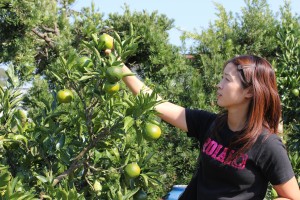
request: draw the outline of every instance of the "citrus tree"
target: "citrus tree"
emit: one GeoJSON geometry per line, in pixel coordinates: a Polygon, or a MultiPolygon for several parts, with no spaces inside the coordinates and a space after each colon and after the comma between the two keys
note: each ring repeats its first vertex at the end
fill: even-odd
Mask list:
{"type": "MultiPolygon", "coordinates": [[[[185,71],[186,66],[178,51],[167,43],[168,39],[167,31],[172,25],[172,21],[156,13],[137,13],[130,19],[139,32],[131,31],[127,13],[117,16],[118,21],[112,17],[107,21],[102,20],[103,15],[96,11],[94,5],[79,12],[72,11],[69,7],[73,1],[63,1],[59,5],[50,0],[36,6],[35,12],[29,12],[34,3],[30,1],[15,2],[8,0],[3,3],[4,8],[0,13],[1,22],[9,31],[1,30],[5,45],[1,55],[1,62],[11,63],[15,77],[18,77],[21,86],[24,80],[32,80],[32,87],[21,103],[28,114],[29,128],[23,133],[31,147],[25,150],[14,145],[5,146],[5,151],[2,162],[10,176],[10,182],[20,175],[18,182],[23,185],[24,191],[28,191],[43,198],[66,198],[66,194],[73,198],[77,194],[78,198],[92,197],[97,198],[117,198],[115,194],[130,199],[136,191],[136,198],[147,195],[151,198],[159,198],[166,194],[176,181],[181,184],[189,181],[195,163],[196,149],[188,148],[192,143],[177,130],[157,121],[154,111],[150,111],[155,103],[155,96],[141,96],[133,98],[126,90],[120,79],[123,75],[120,71],[121,61],[130,65],[136,63],[144,68],[138,71],[140,77],[149,77],[147,83],[153,84],[150,79],[160,81],[160,85],[168,87],[159,90],[165,95],[172,91],[168,98],[174,100],[186,91],[181,85],[186,83],[186,79],[181,78],[181,82],[176,83],[177,66],[185,66],[181,71],[185,71]],[[140,176],[132,180],[124,175],[124,168],[131,163],[137,163],[141,170],[140,176]],[[144,35],[154,29],[158,30],[159,40],[150,34],[144,35]],[[140,32],[141,19],[147,19],[148,26],[144,26],[140,32]],[[94,151],[96,162],[86,161],[90,157],[94,151]],[[44,10],[50,3],[52,10],[44,10]],[[116,21],[122,22],[122,26],[115,24],[116,21]],[[162,80],[167,76],[166,85],[162,80]],[[150,69],[150,65],[154,66],[156,70],[150,69]],[[12,32],[11,37],[4,36],[12,32]],[[22,160],[18,157],[26,154],[22,160]],[[104,130],[104,125],[111,128],[104,130]],[[176,59],[175,66],[171,61],[176,59]],[[173,88],[181,88],[178,92],[173,88]],[[160,132],[157,126],[164,130],[160,132]],[[125,132],[130,132],[125,138],[125,132]],[[17,163],[14,168],[11,163],[17,163]],[[125,116],[122,120],[120,113],[125,116]],[[161,134],[160,140],[156,138],[161,134]]],[[[4,195],[7,188],[7,180],[2,189],[4,195]]],[[[8,133],[3,133],[4,138],[8,133]]]]}
{"type": "MultiPolygon", "coordinates": [[[[41,78],[37,79],[32,90],[22,99],[14,99],[14,95],[21,95],[13,92],[19,85],[13,83],[11,91],[2,89],[4,116],[0,119],[7,124],[1,128],[3,157],[1,192],[2,197],[12,199],[27,195],[33,198],[38,195],[42,198],[65,199],[101,198],[106,199],[145,199],[150,188],[159,184],[159,171],[155,170],[155,163],[149,161],[154,155],[149,146],[160,137],[162,132],[153,107],[159,103],[156,99],[156,94],[132,96],[124,90],[121,81],[122,77],[135,74],[123,74],[121,68],[125,59],[136,52],[138,39],[131,36],[122,40],[117,32],[110,32],[113,37],[108,34],[91,35],[89,40],[82,41],[77,51],[72,50],[64,55],[61,55],[46,73],[50,83],[41,78]],[[28,113],[28,118],[24,111],[16,108],[20,103],[28,113]],[[18,196],[14,195],[14,191],[19,191],[18,196]]],[[[14,75],[14,80],[19,80],[14,75]]],[[[131,26],[131,34],[134,28],[131,26]]]]}
{"type": "Polygon", "coordinates": [[[300,83],[300,62],[299,58],[300,54],[300,42],[299,38],[300,34],[299,29],[300,26],[298,17],[293,16],[290,10],[290,6],[287,2],[281,9],[282,17],[281,24],[278,30],[277,37],[277,43],[279,46],[279,51],[277,52],[278,60],[276,64],[276,71],[278,79],[279,90],[281,97],[282,102],[283,122],[287,134],[285,138],[289,152],[290,159],[292,163],[299,186],[300,184],[300,157],[299,153],[300,135],[300,120],[299,116],[300,112],[299,97],[300,83]]]}

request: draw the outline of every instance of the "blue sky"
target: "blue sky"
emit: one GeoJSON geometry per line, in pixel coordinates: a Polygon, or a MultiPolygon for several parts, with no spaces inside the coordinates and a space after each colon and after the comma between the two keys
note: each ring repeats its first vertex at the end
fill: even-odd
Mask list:
{"type": "MultiPolygon", "coordinates": [[[[117,12],[122,14],[124,10],[124,4],[126,3],[129,7],[131,11],[141,11],[145,10],[149,12],[157,10],[159,14],[165,14],[169,18],[175,20],[174,25],[182,30],[192,31],[199,30],[208,27],[209,22],[216,20],[216,10],[214,4],[214,2],[222,4],[228,12],[231,11],[234,13],[240,12],[241,8],[245,5],[244,0],[193,0],[150,0],[152,1],[142,0],[76,0],[71,9],[79,10],[83,7],[90,7],[92,1],[94,2],[99,12],[104,13],[104,17],[107,17],[109,13],[113,13],[117,12]]],[[[181,44],[180,38],[181,32],[176,29],[174,29],[169,32],[170,38],[170,43],[177,45],[181,44]]],[[[279,12],[279,7],[284,4],[284,0],[267,0],[267,1],[274,13],[279,12]]],[[[300,0],[290,0],[293,12],[300,14],[300,0]]]]}

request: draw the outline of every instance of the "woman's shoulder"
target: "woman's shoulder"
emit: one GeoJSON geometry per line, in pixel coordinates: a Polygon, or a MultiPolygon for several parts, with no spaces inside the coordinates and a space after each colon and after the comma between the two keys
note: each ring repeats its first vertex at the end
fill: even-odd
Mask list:
{"type": "Polygon", "coordinates": [[[252,149],[253,149],[257,152],[256,157],[258,160],[264,159],[267,157],[275,157],[282,154],[282,153],[286,154],[286,149],[285,145],[282,140],[282,138],[278,135],[273,133],[267,132],[260,134],[252,149]]]}
{"type": "Polygon", "coordinates": [[[204,138],[204,137],[209,130],[212,124],[215,120],[217,116],[217,114],[203,110],[191,109],[186,108],[186,120],[188,131],[187,135],[191,137],[193,137],[197,138],[201,143],[204,138]]]}
{"type": "Polygon", "coordinates": [[[265,154],[271,155],[275,152],[276,152],[280,149],[285,149],[285,146],[280,136],[276,134],[272,133],[268,131],[263,131],[257,138],[255,142],[250,150],[251,154],[254,156],[255,160],[259,160],[260,159],[262,155],[267,155],[265,154]]]}
{"type": "Polygon", "coordinates": [[[283,144],[282,141],[282,136],[278,135],[279,134],[272,133],[268,131],[263,131],[263,133],[262,133],[258,136],[257,141],[258,145],[266,145],[279,144],[277,143],[283,144]]]}
{"type": "Polygon", "coordinates": [[[214,119],[219,115],[213,112],[208,111],[199,109],[187,108],[185,109],[186,115],[192,116],[190,117],[203,118],[207,118],[214,119]]]}

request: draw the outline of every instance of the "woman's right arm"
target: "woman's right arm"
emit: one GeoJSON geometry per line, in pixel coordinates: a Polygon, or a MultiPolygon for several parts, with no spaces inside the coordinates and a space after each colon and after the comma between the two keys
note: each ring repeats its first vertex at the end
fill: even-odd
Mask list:
{"type": "MultiPolygon", "coordinates": [[[[185,112],[185,108],[169,102],[163,102],[155,107],[156,111],[160,113],[159,116],[160,118],[178,128],[182,129],[182,130],[188,132],[187,128],[185,112]]],[[[141,92],[146,92],[151,94],[152,90],[149,88],[140,80],[135,76],[125,76],[127,77],[123,77],[123,81],[132,92],[135,95],[141,92]]],[[[124,73],[131,73],[130,69],[128,67],[124,65],[122,69],[124,73]]],[[[158,100],[162,100],[160,96],[158,96],[158,100]]]]}

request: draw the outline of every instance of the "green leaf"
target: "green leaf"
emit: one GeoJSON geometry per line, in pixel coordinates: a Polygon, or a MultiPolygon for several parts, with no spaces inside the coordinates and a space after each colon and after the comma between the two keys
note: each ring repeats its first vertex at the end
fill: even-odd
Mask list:
{"type": "Polygon", "coordinates": [[[93,34],[91,35],[95,46],[98,46],[98,38],[96,34],[93,34]]]}
{"type": "Polygon", "coordinates": [[[75,188],[71,188],[73,189],[69,190],[69,194],[68,198],[71,200],[76,200],[77,198],[77,192],[75,188]]]}
{"type": "Polygon", "coordinates": [[[156,152],[151,152],[145,157],[147,158],[143,159],[143,163],[148,163],[148,161],[152,158],[155,153],[156,152]]]}
{"type": "Polygon", "coordinates": [[[124,54],[123,52],[121,56],[122,60],[126,60],[128,56],[129,56],[135,53],[135,50],[128,50],[124,52],[124,54]]]}
{"type": "Polygon", "coordinates": [[[11,178],[11,174],[8,172],[3,172],[5,173],[1,173],[0,176],[0,187],[6,186],[10,180],[11,178]]]}
{"type": "Polygon", "coordinates": [[[113,162],[116,160],[111,154],[108,150],[105,150],[106,156],[113,162]]]}
{"type": "Polygon", "coordinates": [[[65,134],[61,134],[61,136],[57,144],[56,145],[56,150],[58,150],[62,148],[63,148],[63,147],[65,143],[65,134]]]}
{"type": "Polygon", "coordinates": [[[48,179],[45,177],[41,175],[36,175],[35,177],[41,181],[41,182],[46,183],[48,182],[48,179]]]}
{"type": "Polygon", "coordinates": [[[117,43],[121,44],[121,39],[119,35],[115,30],[113,33],[113,36],[117,43]]]}
{"type": "Polygon", "coordinates": [[[127,47],[130,43],[132,39],[132,37],[130,37],[128,38],[122,42],[122,47],[123,49],[127,49],[127,47]]]}
{"type": "Polygon", "coordinates": [[[82,81],[90,79],[94,77],[95,76],[83,76],[77,81],[82,81]]]}
{"type": "Polygon", "coordinates": [[[60,153],[59,151],[59,156],[61,160],[65,165],[69,165],[71,160],[71,156],[67,150],[63,149],[61,149],[60,153]]]}
{"type": "Polygon", "coordinates": [[[18,135],[14,135],[12,139],[14,139],[16,141],[20,141],[20,140],[25,142],[27,147],[28,142],[27,138],[23,135],[19,134],[18,135]]]}
{"type": "Polygon", "coordinates": [[[129,192],[124,196],[123,195],[123,199],[125,199],[126,200],[132,198],[130,197],[134,197],[132,196],[137,193],[139,191],[140,187],[138,187],[134,189],[129,192]]]}
{"type": "Polygon", "coordinates": [[[148,176],[145,174],[140,174],[141,178],[142,177],[144,181],[145,187],[148,187],[149,183],[148,180],[148,176]]]}
{"type": "Polygon", "coordinates": [[[24,199],[28,200],[35,199],[33,194],[26,193],[18,191],[19,192],[17,192],[10,196],[10,199],[13,200],[11,199],[22,200],[26,200],[24,199]]]}
{"type": "Polygon", "coordinates": [[[124,119],[124,127],[123,127],[126,134],[130,128],[134,125],[134,121],[135,121],[132,117],[128,116],[127,115],[124,119]]]}
{"type": "Polygon", "coordinates": [[[131,153],[129,152],[125,160],[124,164],[127,165],[130,159],[131,155],[131,153]]]}
{"type": "Polygon", "coordinates": [[[122,51],[122,49],[120,43],[119,44],[118,42],[114,44],[114,48],[116,51],[118,56],[120,56],[122,51]]]}
{"type": "Polygon", "coordinates": [[[111,149],[113,153],[117,159],[118,163],[120,159],[120,152],[119,154],[118,148],[113,148],[111,149]]]}

